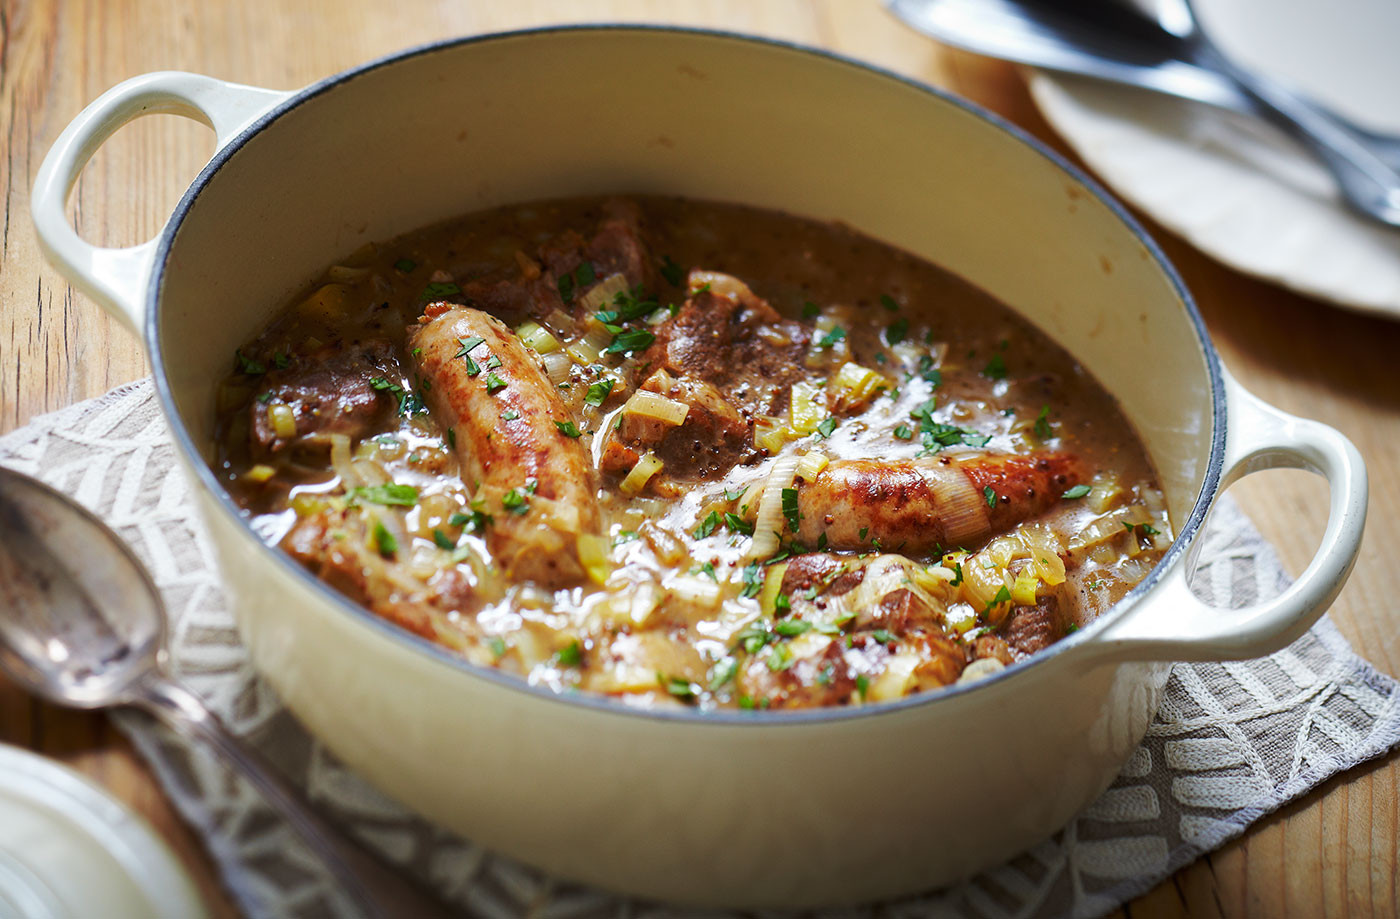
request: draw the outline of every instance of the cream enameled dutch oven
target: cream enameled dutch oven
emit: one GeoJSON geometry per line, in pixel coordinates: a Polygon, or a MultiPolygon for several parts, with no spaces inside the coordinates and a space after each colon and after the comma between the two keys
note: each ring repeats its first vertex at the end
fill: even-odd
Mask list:
{"type": "Polygon", "coordinates": [[[734,35],[636,27],[582,27],[496,35],[432,45],[378,61],[294,93],[257,89],[184,73],[153,73],[122,82],[83,111],[58,139],[39,172],[32,213],[48,256],[75,284],[145,336],[162,404],[233,593],[239,626],[258,667],[311,732],[382,790],[436,821],[557,874],[628,892],[699,904],[787,907],[854,902],[932,888],[1011,855],[1056,830],[1109,783],[1153,717],[1170,661],[1244,658],[1275,650],[1301,634],[1337,594],[1356,556],[1367,505],[1366,473],[1355,447],[1331,428],[1274,411],[1245,392],[1224,372],[1180,280],[1139,226],[1091,180],[1012,126],[931,88],[822,52],[734,35]],[[328,264],[364,243],[505,202],[616,191],[664,193],[733,201],[843,222],[947,267],[1015,307],[1073,352],[1119,399],[1155,459],[1179,535],[1163,562],[1115,610],[1041,654],[979,683],[875,707],[790,713],[641,712],[590,695],[560,696],[463,661],[349,603],[256,536],[209,471],[215,392],[234,351],[328,264]],[[1188,591],[1185,580],[1209,505],[1233,478],[1277,465],[1314,469],[1331,483],[1331,513],[1317,556],[1284,595],[1237,611],[1208,608],[1188,591]],[[85,161],[122,123],[151,112],[177,112],[212,125],[219,148],[156,240],[128,249],[97,249],[80,240],[64,219],[64,201],[85,161]]]}

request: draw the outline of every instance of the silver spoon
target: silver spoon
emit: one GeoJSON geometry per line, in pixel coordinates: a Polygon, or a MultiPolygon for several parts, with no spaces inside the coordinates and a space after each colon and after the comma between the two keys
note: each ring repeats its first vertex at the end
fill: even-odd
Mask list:
{"type": "Polygon", "coordinates": [[[0,669],[28,692],[64,706],[86,709],[126,706],[144,710],[188,738],[207,745],[257,787],[332,872],[344,894],[367,916],[447,917],[450,912],[414,885],[346,838],[312,808],[299,791],[258,754],[228,731],[194,694],[166,673],[166,615],[155,585],[133,552],[102,522],[62,494],[24,475],[0,466],[0,669]]]}
{"type": "Polygon", "coordinates": [[[890,11],[910,26],[945,43],[976,53],[1039,67],[1140,87],[1268,119],[1294,137],[1323,162],[1336,179],[1344,200],[1358,212],[1391,226],[1400,226],[1400,139],[1365,131],[1314,104],[1272,80],[1236,65],[1211,42],[1201,29],[1188,0],[1164,0],[1155,19],[1122,0],[886,0],[890,11]]]}

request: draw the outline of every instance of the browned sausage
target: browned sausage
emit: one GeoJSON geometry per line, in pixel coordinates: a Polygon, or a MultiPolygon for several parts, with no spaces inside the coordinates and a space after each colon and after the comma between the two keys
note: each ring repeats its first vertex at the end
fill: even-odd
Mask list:
{"type": "Polygon", "coordinates": [[[410,334],[409,347],[422,377],[425,403],[449,433],[461,466],[463,480],[485,505],[479,508],[492,516],[486,540],[494,559],[513,580],[530,580],[547,587],[562,587],[580,581],[585,573],[578,557],[578,536],[598,532],[600,516],[591,464],[580,440],[563,434],[555,423],[573,420],[536,359],[503,322],[480,310],[448,304],[431,304],[425,311],[423,324],[410,334]],[[464,343],[474,346],[464,355],[464,343]]]}
{"type": "Polygon", "coordinates": [[[1066,489],[1078,484],[1084,476],[1077,458],[1063,454],[1039,453],[1028,456],[987,455],[958,461],[950,457],[892,462],[869,460],[840,460],[831,462],[813,482],[798,486],[798,508],[801,515],[798,539],[808,546],[815,544],[823,533],[832,548],[863,548],[877,544],[888,550],[917,553],[977,545],[994,533],[1005,531],[1052,506],[1066,489]]]}

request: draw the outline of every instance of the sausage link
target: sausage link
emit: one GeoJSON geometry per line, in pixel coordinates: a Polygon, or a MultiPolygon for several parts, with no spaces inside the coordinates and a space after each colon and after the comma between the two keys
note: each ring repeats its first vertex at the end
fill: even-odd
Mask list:
{"type": "Polygon", "coordinates": [[[799,486],[798,507],[801,517],[798,538],[806,545],[814,545],[823,533],[832,548],[865,548],[877,543],[888,550],[915,553],[975,546],[994,533],[1005,531],[1054,505],[1065,489],[1079,483],[1084,476],[1077,458],[1065,454],[1039,453],[1026,456],[988,455],[959,461],[950,457],[894,462],[871,460],[839,460],[831,462],[813,482],[799,486]],[[995,500],[988,499],[985,489],[990,487],[995,500]]]}
{"type": "Polygon", "coordinates": [[[425,385],[424,400],[449,435],[461,465],[463,481],[487,502],[485,510],[493,519],[486,536],[488,548],[509,577],[555,588],[579,582],[585,574],[578,555],[578,535],[598,532],[600,516],[591,464],[581,442],[562,433],[555,424],[572,418],[536,359],[503,322],[478,309],[436,303],[426,308],[423,324],[410,334],[409,347],[425,385]],[[506,508],[500,500],[513,489],[527,500],[506,508]],[[474,346],[464,355],[464,343],[474,346]]]}

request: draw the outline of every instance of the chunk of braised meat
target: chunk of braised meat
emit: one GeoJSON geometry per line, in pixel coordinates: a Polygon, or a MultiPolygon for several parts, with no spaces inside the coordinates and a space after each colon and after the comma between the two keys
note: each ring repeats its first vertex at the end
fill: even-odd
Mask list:
{"type": "Polygon", "coordinates": [[[786,409],[790,385],[811,376],[804,363],[812,332],[801,324],[784,318],[740,280],[716,272],[692,271],[688,279],[693,293],[677,313],[655,328],[656,341],[638,358],[639,380],[662,368],[673,375],[711,383],[750,420],[756,414],[777,415],[786,409]]]}
{"type": "Polygon", "coordinates": [[[819,595],[838,597],[852,590],[862,582],[865,574],[865,567],[827,553],[806,553],[793,558],[786,564],[779,592],[790,597],[815,597],[819,595]]]}
{"type": "Polygon", "coordinates": [[[824,706],[848,703],[856,688],[857,672],[850,666],[839,639],[832,639],[815,654],[789,661],[776,660],[772,655],[782,653],[775,648],[747,659],[737,675],[737,686],[742,694],[771,708],[824,706]]]}
{"type": "Polygon", "coordinates": [[[651,257],[643,237],[641,211],[634,202],[615,199],[604,203],[603,215],[593,236],[588,238],[572,230],[565,231],[541,246],[537,260],[524,259],[516,277],[475,280],[462,285],[462,297],[474,306],[513,323],[529,319],[542,320],[557,309],[578,319],[584,313],[579,299],[595,285],[613,274],[622,274],[629,288],[650,289],[654,279],[651,257]],[[586,259],[590,264],[593,280],[587,283],[576,283],[577,271],[586,259]],[[565,287],[570,294],[567,303],[561,294],[560,279],[567,275],[572,279],[565,287]]]}
{"type": "Polygon", "coordinates": [[[678,493],[677,484],[720,477],[752,453],[751,426],[714,386],[703,381],[673,377],[664,371],[657,371],[639,388],[685,404],[688,408],[684,420],[678,425],[640,414],[626,413],[609,433],[600,458],[600,468],[604,473],[625,477],[645,452],[652,452],[665,462],[663,470],[648,481],[648,488],[659,494],[678,493]]]}
{"type": "Polygon", "coordinates": [[[329,450],[329,434],[344,434],[353,441],[379,430],[398,407],[392,393],[375,387],[371,381],[382,377],[398,378],[398,366],[391,344],[374,340],[346,350],[342,342],[322,348],[312,355],[293,358],[290,367],[270,370],[263,379],[261,394],[250,403],[250,452],[255,460],[291,450],[301,453],[323,453],[329,450]],[[269,408],[282,403],[292,408],[297,433],[292,437],[280,437],[272,424],[269,408]]]}
{"type": "Polygon", "coordinates": [[[1016,657],[1026,657],[1042,650],[1066,635],[1067,627],[1059,611],[1057,598],[1051,596],[1042,599],[1034,606],[1015,607],[999,631],[1016,657]]]}
{"type": "Polygon", "coordinates": [[[380,616],[430,640],[438,639],[437,616],[476,611],[481,605],[470,577],[458,568],[445,569],[433,575],[426,583],[415,580],[399,568],[396,559],[386,558],[371,547],[366,519],[356,510],[330,508],[302,517],[283,539],[282,548],[326,584],[380,616]]]}

